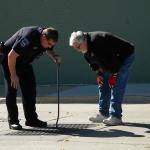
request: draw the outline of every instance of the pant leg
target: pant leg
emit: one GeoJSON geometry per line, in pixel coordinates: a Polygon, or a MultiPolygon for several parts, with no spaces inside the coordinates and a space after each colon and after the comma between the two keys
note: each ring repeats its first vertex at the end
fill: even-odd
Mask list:
{"type": "Polygon", "coordinates": [[[18,72],[19,76],[20,86],[22,92],[24,113],[25,115],[26,120],[30,121],[33,120],[37,119],[36,108],[36,83],[34,74],[33,70],[32,65],[28,64],[29,65],[23,65],[25,66],[18,67],[19,73],[18,72]]]}
{"type": "Polygon", "coordinates": [[[2,65],[3,71],[7,86],[6,97],[6,105],[8,112],[8,120],[11,124],[15,123],[19,123],[18,116],[18,108],[16,102],[17,90],[11,86],[10,71],[9,73],[8,62],[6,58],[5,59],[4,61],[3,59],[2,65]]]}
{"type": "Polygon", "coordinates": [[[110,104],[111,92],[108,82],[108,78],[109,74],[108,72],[104,72],[103,77],[104,77],[103,80],[103,84],[100,88],[99,86],[99,110],[104,116],[108,116],[109,114],[109,108],[110,104]]]}
{"type": "Polygon", "coordinates": [[[122,116],[122,103],[124,96],[125,92],[128,79],[129,71],[132,64],[134,60],[134,54],[130,56],[125,60],[125,61],[119,72],[117,76],[117,81],[115,85],[112,90],[112,93],[110,105],[110,115],[117,116],[115,117],[121,118],[122,116]]]}

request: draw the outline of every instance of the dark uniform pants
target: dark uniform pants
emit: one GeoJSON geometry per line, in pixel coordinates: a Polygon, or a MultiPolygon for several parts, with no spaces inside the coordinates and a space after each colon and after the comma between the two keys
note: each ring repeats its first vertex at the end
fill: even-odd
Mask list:
{"type": "MultiPolygon", "coordinates": [[[[35,106],[36,102],[36,83],[34,74],[33,69],[31,64],[27,64],[25,65],[16,65],[16,71],[19,78],[20,87],[22,92],[22,99],[24,111],[25,117],[27,121],[31,121],[37,119],[36,108],[35,106]]],[[[4,59],[2,63],[3,70],[5,78],[7,82],[7,87],[6,100],[6,104],[8,112],[8,121],[11,123],[17,123],[19,122],[18,117],[18,108],[16,102],[17,90],[11,86],[10,71],[9,73],[8,63],[7,59],[4,59]]]]}

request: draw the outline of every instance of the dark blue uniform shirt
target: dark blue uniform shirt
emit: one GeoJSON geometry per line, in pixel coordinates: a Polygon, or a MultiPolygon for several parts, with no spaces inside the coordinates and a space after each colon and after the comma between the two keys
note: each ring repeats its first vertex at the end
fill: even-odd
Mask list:
{"type": "Polygon", "coordinates": [[[41,55],[47,50],[51,50],[54,48],[52,47],[48,49],[43,48],[40,41],[42,30],[43,32],[43,28],[41,27],[36,26],[32,26],[30,27],[24,27],[19,30],[4,43],[5,47],[4,52],[4,54],[7,58],[8,53],[13,49],[15,52],[19,54],[19,57],[17,59],[17,63],[23,64],[27,64],[32,62],[33,60],[41,55]]]}

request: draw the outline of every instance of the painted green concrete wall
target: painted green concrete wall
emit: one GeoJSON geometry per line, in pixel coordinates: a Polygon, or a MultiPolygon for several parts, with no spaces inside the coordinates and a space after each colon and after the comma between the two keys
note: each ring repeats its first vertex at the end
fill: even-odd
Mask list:
{"type": "MultiPolygon", "coordinates": [[[[63,56],[63,61],[60,72],[61,76],[61,83],[68,84],[91,84],[95,83],[94,74],[90,69],[88,65],[82,57],[82,55],[76,52],[68,46],[68,40],[71,32],[76,30],[91,31],[102,30],[111,32],[131,41],[135,44],[136,48],[136,59],[132,69],[129,81],[132,83],[150,83],[149,57],[150,55],[150,16],[149,18],[150,11],[150,1],[148,0],[90,0],[23,0],[1,0],[0,9],[0,40],[5,40],[17,30],[23,26],[35,25],[52,26],[56,27],[60,32],[60,39],[56,47],[56,52],[63,56]]],[[[40,59],[34,62],[34,67],[37,79],[37,84],[51,84],[56,83],[56,67],[50,59],[46,55],[40,59]]],[[[2,72],[0,72],[0,83],[3,83],[3,79],[2,72]]]]}

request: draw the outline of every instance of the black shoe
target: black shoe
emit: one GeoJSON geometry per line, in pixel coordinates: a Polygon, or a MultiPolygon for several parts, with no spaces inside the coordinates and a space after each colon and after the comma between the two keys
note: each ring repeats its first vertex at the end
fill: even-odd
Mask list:
{"type": "Polygon", "coordinates": [[[9,123],[9,128],[13,130],[22,130],[22,126],[18,123],[14,123],[14,124],[9,123]]]}
{"type": "Polygon", "coordinates": [[[37,127],[47,127],[47,122],[42,121],[38,119],[30,121],[26,121],[25,124],[26,126],[37,127]]]}

